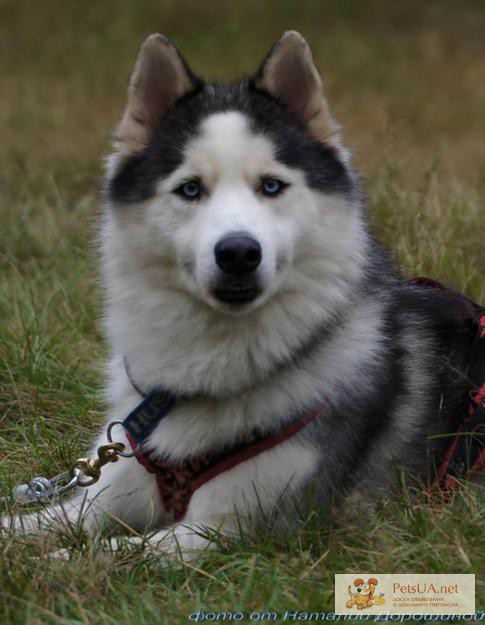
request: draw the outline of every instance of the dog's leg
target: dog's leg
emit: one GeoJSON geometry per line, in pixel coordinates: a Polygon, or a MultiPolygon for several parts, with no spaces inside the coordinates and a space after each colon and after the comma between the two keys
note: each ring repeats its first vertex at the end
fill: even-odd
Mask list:
{"type": "MultiPolygon", "coordinates": [[[[17,533],[32,535],[41,533],[47,531],[57,531],[72,524],[76,524],[81,520],[83,513],[83,503],[78,496],[64,503],[53,505],[49,505],[34,512],[29,514],[19,515],[5,515],[0,518],[0,527],[5,531],[11,531],[17,533]]],[[[94,520],[91,515],[86,514],[83,521],[94,520]]],[[[88,523],[85,523],[85,529],[89,531],[88,523]]]]}
{"type": "Polygon", "coordinates": [[[125,545],[144,547],[153,553],[161,556],[162,560],[169,562],[173,560],[182,560],[186,562],[194,561],[205,550],[215,548],[220,539],[235,538],[238,534],[239,524],[235,515],[223,515],[209,518],[196,524],[179,523],[168,529],[158,531],[154,534],[146,537],[137,537],[133,536],[122,539],[112,538],[105,543],[110,551],[117,551],[125,545]]]}

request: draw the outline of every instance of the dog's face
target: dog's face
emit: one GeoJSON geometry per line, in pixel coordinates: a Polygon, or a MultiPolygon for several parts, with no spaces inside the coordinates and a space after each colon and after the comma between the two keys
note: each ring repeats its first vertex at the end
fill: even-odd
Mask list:
{"type": "Polygon", "coordinates": [[[183,292],[224,314],[250,313],[279,292],[296,292],[302,280],[323,279],[343,271],[339,264],[357,243],[358,232],[353,221],[355,186],[322,92],[321,83],[306,42],[296,32],[284,35],[253,79],[232,85],[206,85],[192,75],[176,49],[163,36],[151,36],[143,45],[131,82],[128,107],[118,130],[118,152],[110,160],[106,193],[120,236],[119,252],[141,267],[152,288],[168,288],[183,292]]]}
{"type": "Polygon", "coordinates": [[[375,590],[375,587],[379,582],[374,578],[369,579],[366,583],[362,578],[357,578],[359,579],[354,580],[354,585],[356,589],[356,594],[363,596],[367,596],[373,594],[375,590]]]}

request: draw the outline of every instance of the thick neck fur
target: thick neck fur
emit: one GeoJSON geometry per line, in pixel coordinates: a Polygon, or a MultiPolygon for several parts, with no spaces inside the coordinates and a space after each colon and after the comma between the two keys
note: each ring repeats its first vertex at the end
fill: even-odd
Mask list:
{"type": "Polygon", "coordinates": [[[305,343],[344,313],[360,291],[359,284],[363,282],[367,240],[358,208],[350,216],[347,208],[340,218],[334,212],[332,227],[340,227],[340,238],[332,242],[325,233],[328,223],[316,225],[311,238],[303,247],[301,258],[295,258],[291,275],[281,290],[276,292],[263,306],[245,315],[237,316],[217,311],[180,289],[157,262],[152,263],[130,247],[134,237],[133,229],[124,228],[117,211],[108,208],[102,228],[103,274],[106,293],[105,328],[114,354],[128,358],[133,377],[143,389],[163,387],[177,393],[205,393],[223,396],[243,390],[265,377],[280,363],[289,360],[305,343]],[[322,235],[326,241],[325,254],[321,249],[322,235]]]}

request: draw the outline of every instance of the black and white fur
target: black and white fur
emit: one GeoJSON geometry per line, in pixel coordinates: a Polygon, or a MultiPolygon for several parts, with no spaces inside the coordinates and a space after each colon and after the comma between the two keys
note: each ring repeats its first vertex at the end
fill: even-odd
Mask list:
{"type": "MultiPolygon", "coordinates": [[[[254,77],[232,84],[206,84],[192,74],[174,46],[165,37],[153,35],[143,44],[130,85],[126,112],[116,132],[116,151],[108,160],[101,231],[102,275],[106,295],[104,325],[110,349],[106,390],[110,410],[95,446],[106,441],[106,424],[125,417],[142,399],[126,375],[125,358],[136,385],[146,390],[158,387],[194,397],[173,410],[155,430],[146,444],[161,456],[175,460],[242,441],[254,431],[271,434],[323,399],[328,405],[317,420],[289,440],[218,476],[195,492],[183,524],[173,525],[162,507],[154,477],[132,458],[105,466],[100,481],[59,509],[14,520],[16,525],[32,531],[66,517],[77,520],[84,495],[83,527],[94,533],[104,517],[118,520],[140,532],[157,531],[149,540],[172,554],[178,545],[186,558],[208,544],[197,528],[211,528],[229,536],[242,523],[251,528],[262,514],[274,519],[275,527],[289,522],[309,486],[323,512],[368,479],[388,491],[399,468],[425,480],[432,463],[438,463],[446,443],[429,443],[428,436],[456,430],[468,383],[464,374],[469,337],[457,330],[466,302],[460,298],[401,284],[388,252],[376,242],[367,225],[359,183],[328,107],[307,43],[298,33],[288,32],[278,41],[254,77]],[[219,241],[234,233],[245,233],[258,242],[263,253],[258,269],[246,278],[228,278],[215,262],[214,250],[219,241]],[[181,186],[195,180],[202,193],[193,202],[181,196],[181,186]],[[273,197],[263,194],[262,185],[267,179],[284,182],[284,189],[273,197]]],[[[125,440],[119,427],[114,439],[125,440]]]]}

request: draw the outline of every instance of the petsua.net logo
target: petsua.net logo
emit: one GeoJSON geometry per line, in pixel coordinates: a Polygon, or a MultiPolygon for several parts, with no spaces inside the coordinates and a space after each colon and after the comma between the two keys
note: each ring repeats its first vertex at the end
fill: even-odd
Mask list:
{"type": "Polygon", "coordinates": [[[363,574],[335,574],[335,613],[341,615],[349,615],[353,613],[379,615],[383,613],[407,615],[463,615],[475,612],[475,574],[363,574]]]}

